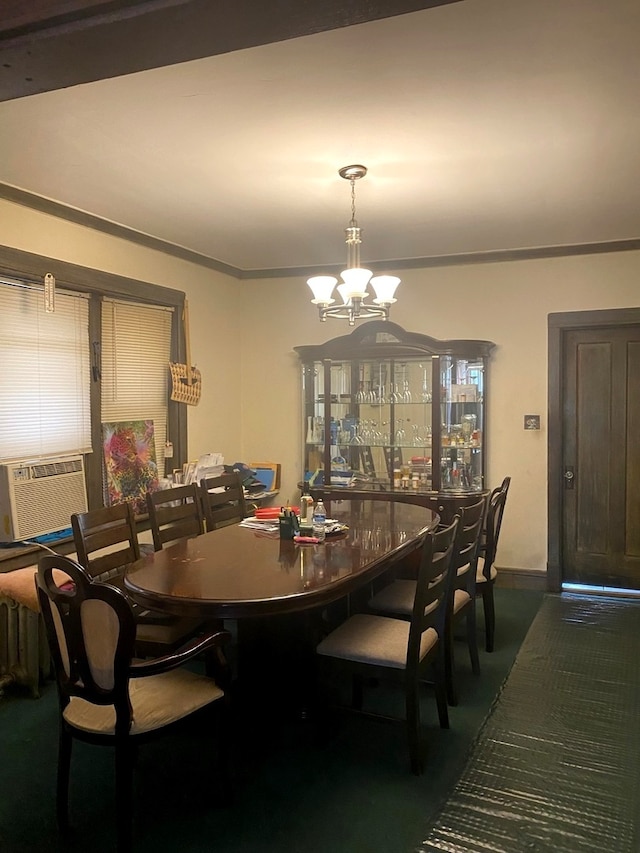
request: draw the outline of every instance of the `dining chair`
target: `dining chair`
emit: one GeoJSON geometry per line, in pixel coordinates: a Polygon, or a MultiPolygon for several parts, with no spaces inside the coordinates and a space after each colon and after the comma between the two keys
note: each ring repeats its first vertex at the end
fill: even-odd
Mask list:
{"type": "MultiPolygon", "coordinates": [[[[80,513],[71,514],[71,523],[78,562],[94,580],[109,584],[123,590],[123,578],[127,567],[141,557],[133,510],[129,501],[80,513]]],[[[192,618],[178,617],[146,609],[130,601],[137,622],[136,651],[140,656],[159,655],[176,648],[190,636],[202,628],[203,622],[192,618]]]]}
{"type": "Polygon", "coordinates": [[[183,485],[148,493],[146,497],[148,511],[154,546],[155,551],[161,550],[165,545],[182,538],[200,535],[204,533],[204,521],[200,490],[196,482],[188,485],[183,485]]]}
{"type": "MultiPolygon", "coordinates": [[[[454,627],[463,617],[466,621],[466,636],[472,668],[476,675],[480,671],[475,618],[475,579],[478,549],[486,505],[486,497],[473,504],[459,508],[459,521],[452,559],[451,581],[446,612],[445,657],[445,669],[448,703],[455,706],[458,701],[455,680],[454,651],[454,627]]],[[[380,590],[369,600],[368,607],[371,611],[387,616],[407,620],[412,616],[416,582],[415,577],[398,577],[380,590]]]]}
{"type": "MultiPolygon", "coordinates": [[[[36,579],[38,595],[56,676],[60,714],[56,809],[59,828],[63,833],[69,829],[69,782],[73,739],[113,747],[115,751],[115,799],[117,846],[118,853],[131,851],[133,828],[133,771],[138,744],[168,732],[171,726],[205,709],[218,710],[218,742],[222,770],[228,787],[227,745],[228,729],[226,694],[217,681],[182,666],[198,654],[214,648],[221,650],[230,637],[226,631],[218,631],[192,639],[189,644],[172,654],[160,658],[133,662],[136,622],[124,593],[108,584],[97,582],[76,562],[67,557],[46,555],[40,559],[36,579]],[[57,587],[53,575],[54,570],[63,570],[73,582],[64,590],[57,587]]],[[[207,731],[216,731],[216,724],[207,726],[207,731]]]]}
{"type": "Polygon", "coordinates": [[[497,577],[497,570],[495,566],[495,560],[504,511],[511,478],[506,476],[501,485],[492,491],[489,500],[484,531],[480,546],[476,576],[476,594],[482,597],[485,625],[485,647],[487,652],[494,652],[495,622],[494,584],[497,577]]]}
{"type": "Polygon", "coordinates": [[[454,648],[455,630],[458,624],[464,622],[467,645],[473,674],[480,675],[480,669],[476,621],[476,598],[475,587],[478,555],[480,542],[488,500],[484,497],[476,503],[461,509],[457,538],[454,548],[451,576],[452,581],[447,610],[447,621],[445,637],[445,659],[447,692],[449,704],[453,706],[458,705],[458,693],[456,681],[454,648]]]}
{"type": "Polygon", "coordinates": [[[365,679],[399,679],[404,686],[405,721],[411,769],[417,776],[423,772],[423,751],[420,712],[420,686],[427,681],[427,673],[432,675],[440,726],[447,729],[449,725],[445,677],[444,643],[449,577],[458,521],[457,517],[450,526],[426,535],[421,550],[421,559],[413,596],[411,617],[409,621],[368,613],[355,613],[321,641],[316,650],[320,661],[339,672],[345,672],[351,676],[352,700],[350,709],[367,716],[389,718],[363,708],[363,688],[365,679]]]}
{"type": "Polygon", "coordinates": [[[200,482],[201,492],[207,529],[208,531],[240,521],[246,517],[246,507],[243,487],[239,474],[234,472],[213,477],[203,478],[200,482]]]}

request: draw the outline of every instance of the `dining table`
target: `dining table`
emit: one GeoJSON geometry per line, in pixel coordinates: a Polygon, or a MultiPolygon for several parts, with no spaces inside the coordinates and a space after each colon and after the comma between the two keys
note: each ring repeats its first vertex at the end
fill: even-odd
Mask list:
{"type": "Polygon", "coordinates": [[[281,539],[278,530],[268,532],[237,523],[184,539],[142,557],[126,570],[123,586],[133,601],[156,612],[199,618],[226,625],[235,637],[229,650],[236,709],[246,709],[254,730],[256,721],[252,711],[258,698],[268,696],[270,710],[277,719],[309,719],[317,715],[317,680],[315,648],[321,637],[343,620],[359,603],[357,596],[367,599],[373,582],[394,571],[403,560],[415,560],[426,535],[440,523],[437,512],[404,502],[343,498],[326,501],[327,516],[342,530],[317,544],[281,539]]]}
{"type": "Polygon", "coordinates": [[[271,532],[235,524],[177,541],[161,550],[147,554],[129,566],[124,577],[124,586],[131,599],[144,607],[169,614],[214,619],[243,619],[253,617],[270,617],[316,609],[349,595],[382,575],[419,548],[428,532],[437,527],[439,515],[428,508],[399,502],[348,498],[327,501],[327,516],[339,524],[341,531],[316,544],[296,542],[292,539],[281,539],[277,530],[271,532]]]}

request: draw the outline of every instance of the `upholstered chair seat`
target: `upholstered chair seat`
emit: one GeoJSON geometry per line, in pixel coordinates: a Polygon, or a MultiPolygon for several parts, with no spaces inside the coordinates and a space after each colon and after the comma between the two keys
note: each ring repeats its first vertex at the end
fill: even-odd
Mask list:
{"type": "Polygon", "coordinates": [[[459,589],[454,590],[453,605],[453,613],[454,615],[460,612],[463,608],[469,604],[471,597],[467,590],[459,589]]]}
{"type": "MultiPolygon", "coordinates": [[[[183,669],[129,681],[129,694],[132,710],[132,722],[129,734],[134,735],[151,732],[175,722],[223,697],[224,693],[212,678],[183,669]]],[[[96,705],[80,697],[73,696],[63,712],[64,720],[70,725],[85,732],[106,735],[115,735],[116,713],[113,705],[96,705]]]]}
{"type": "Polygon", "coordinates": [[[498,573],[495,566],[491,564],[489,571],[489,578],[486,577],[485,572],[485,559],[479,556],[476,577],[476,584],[477,586],[488,581],[495,581],[498,573]]]}
{"type": "Polygon", "coordinates": [[[322,672],[328,669],[346,673],[351,677],[352,699],[349,710],[369,716],[385,716],[364,708],[363,687],[365,679],[371,678],[400,681],[404,689],[406,729],[412,773],[420,774],[423,769],[423,749],[419,691],[428,680],[434,686],[440,726],[447,729],[449,724],[445,678],[444,639],[451,561],[458,522],[457,517],[449,527],[427,535],[421,548],[417,579],[395,588],[398,606],[409,605],[409,619],[369,613],[355,613],[320,642],[316,649],[322,672]]]}
{"type": "MultiPolygon", "coordinates": [[[[407,646],[410,626],[409,622],[391,618],[367,614],[356,614],[340,626],[318,645],[317,654],[403,670],[406,664],[407,646]]],[[[433,628],[429,628],[421,635],[419,658],[421,662],[439,640],[437,631],[433,628]]]]}
{"type": "MultiPolygon", "coordinates": [[[[397,579],[382,589],[370,599],[368,605],[371,610],[380,613],[387,613],[407,619],[411,619],[416,586],[416,581],[405,579],[397,579]]],[[[426,613],[436,606],[433,602],[427,608],[426,613]]]]}
{"type": "MultiPolygon", "coordinates": [[[[0,573],[0,594],[35,612],[40,611],[35,581],[37,566],[26,567],[8,572],[0,573]]],[[[71,580],[65,572],[56,569],[53,573],[53,581],[59,588],[71,580]]]]}

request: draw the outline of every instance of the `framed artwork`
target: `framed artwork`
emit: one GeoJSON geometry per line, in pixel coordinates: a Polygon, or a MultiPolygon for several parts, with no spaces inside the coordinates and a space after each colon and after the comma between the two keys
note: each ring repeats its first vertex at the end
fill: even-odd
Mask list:
{"type": "Polygon", "coordinates": [[[280,474],[281,468],[280,463],[264,462],[249,462],[248,465],[255,473],[255,477],[263,483],[266,491],[277,491],[280,487],[280,474]]]}
{"type": "Polygon", "coordinates": [[[158,468],[156,461],[153,420],[102,423],[103,450],[106,475],[106,488],[108,505],[131,501],[135,514],[146,513],[146,494],[157,490],[159,486],[158,468]]]}

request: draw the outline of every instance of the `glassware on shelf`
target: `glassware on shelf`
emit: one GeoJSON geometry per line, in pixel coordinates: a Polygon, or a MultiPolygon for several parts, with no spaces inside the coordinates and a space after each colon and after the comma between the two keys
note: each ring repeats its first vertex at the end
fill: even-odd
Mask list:
{"type": "Polygon", "coordinates": [[[432,402],[432,392],[431,394],[428,378],[428,368],[422,364],[419,365],[422,370],[422,386],[421,401],[424,403],[428,403],[432,402]]]}
{"type": "Polygon", "coordinates": [[[461,421],[462,421],[461,426],[463,439],[466,444],[470,444],[472,435],[476,429],[477,418],[476,414],[463,414],[461,421]]]}
{"type": "Polygon", "coordinates": [[[351,427],[352,431],[350,443],[353,444],[363,444],[363,440],[360,434],[360,425],[357,420],[351,427]]]}
{"type": "Polygon", "coordinates": [[[332,457],[343,456],[352,470],[367,473],[367,458],[381,488],[393,488],[394,469],[400,467],[406,456],[411,457],[411,470],[420,476],[420,490],[478,489],[478,483],[483,483],[486,444],[482,431],[487,424],[484,409],[486,367],[493,345],[490,341],[438,341],[426,335],[406,332],[394,324],[363,324],[350,335],[342,335],[326,344],[296,347],[303,363],[303,404],[304,474],[323,468],[331,485],[332,457]],[[425,463],[415,468],[414,460],[433,459],[427,472],[425,463]]]}
{"type": "Polygon", "coordinates": [[[307,420],[307,424],[306,443],[310,444],[314,443],[315,439],[314,420],[313,416],[308,416],[307,420]]]}
{"type": "Polygon", "coordinates": [[[462,424],[452,424],[449,429],[449,444],[454,447],[463,445],[462,430],[462,424]]]}
{"type": "Polygon", "coordinates": [[[409,381],[406,374],[406,363],[402,363],[402,389],[398,396],[399,398],[398,402],[411,403],[412,397],[409,385],[409,381]]]}

